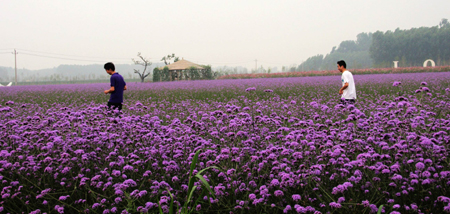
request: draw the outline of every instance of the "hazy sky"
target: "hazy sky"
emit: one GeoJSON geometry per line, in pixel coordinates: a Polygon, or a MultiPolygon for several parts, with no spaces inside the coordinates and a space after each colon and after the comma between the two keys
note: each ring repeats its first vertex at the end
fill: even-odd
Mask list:
{"type": "Polygon", "coordinates": [[[138,51],[155,63],[165,55],[173,53],[192,62],[217,66],[227,65],[254,68],[256,58],[259,67],[278,67],[299,64],[311,56],[318,54],[325,54],[344,40],[355,40],[357,33],[393,30],[425,26],[429,27],[438,25],[442,18],[450,18],[450,0],[425,1],[409,0],[394,1],[380,0],[350,0],[328,1],[284,0],[273,1],[255,0],[200,0],[180,1],[166,0],[162,1],[148,0],[137,1],[89,0],[43,0],[39,1],[13,0],[0,0],[0,66],[14,67],[14,55],[10,53],[15,47],[18,51],[17,68],[38,69],[56,67],[61,64],[102,64],[108,61],[131,64],[138,51]]]}

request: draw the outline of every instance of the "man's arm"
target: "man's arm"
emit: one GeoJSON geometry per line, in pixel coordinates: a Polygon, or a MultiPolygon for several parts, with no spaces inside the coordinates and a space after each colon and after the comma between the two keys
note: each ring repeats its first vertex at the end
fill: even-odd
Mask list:
{"type": "Polygon", "coordinates": [[[125,90],[127,90],[127,86],[125,84],[124,89],[125,90]]]}
{"type": "Polygon", "coordinates": [[[346,82],[343,87],[339,90],[339,94],[343,94],[343,91],[350,85],[348,84],[350,83],[346,82]]]}
{"type": "Polygon", "coordinates": [[[104,93],[107,94],[115,91],[115,90],[114,86],[110,86],[112,87],[108,90],[105,90],[104,93]]]}

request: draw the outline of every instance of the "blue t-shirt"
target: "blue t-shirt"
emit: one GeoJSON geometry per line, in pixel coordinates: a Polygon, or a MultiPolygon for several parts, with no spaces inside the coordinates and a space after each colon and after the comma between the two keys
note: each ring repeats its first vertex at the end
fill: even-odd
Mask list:
{"type": "Polygon", "coordinates": [[[126,84],[122,76],[118,73],[114,73],[113,75],[112,73],[110,80],[111,86],[114,86],[115,90],[111,93],[109,102],[114,103],[122,103],[123,101],[123,94],[124,88],[126,85],[126,84]]]}

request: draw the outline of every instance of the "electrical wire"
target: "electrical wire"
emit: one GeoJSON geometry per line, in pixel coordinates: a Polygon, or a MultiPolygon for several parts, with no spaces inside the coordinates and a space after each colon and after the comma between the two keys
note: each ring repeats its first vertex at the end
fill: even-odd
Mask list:
{"type": "Polygon", "coordinates": [[[78,61],[93,62],[102,63],[105,61],[95,60],[78,59],[77,59],[61,57],[48,56],[33,54],[27,53],[23,53],[23,52],[19,54],[34,56],[48,58],[60,59],[67,60],[78,61]]]}
{"type": "MultiPolygon", "coordinates": [[[[91,62],[102,63],[105,61],[116,59],[119,60],[124,60],[131,61],[131,58],[118,58],[98,57],[84,56],[64,54],[46,52],[29,50],[23,49],[16,49],[19,55],[20,54],[39,57],[48,58],[68,60],[77,61],[91,62]],[[97,60],[91,60],[93,59],[99,59],[97,60]]],[[[228,65],[235,65],[252,63],[255,61],[253,60],[242,61],[234,62],[214,62],[192,59],[191,57],[190,61],[193,61],[197,63],[205,64],[228,65]]],[[[0,52],[0,54],[7,54],[12,52],[0,52]]],[[[12,48],[8,48],[10,49],[0,49],[1,50],[15,50],[12,48]]],[[[277,63],[266,63],[269,64],[279,64],[277,63]]],[[[149,59],[156,59],[154,58],[146,58],[149,59]]]]}
{"type": "Polygon", "coordinates": [[[22,51],[34,53],[50,55],[63,56],[69,57],[86,58],[90,58],[107,59],[117,59],[128,60],[131,58],[117,58],[101,57],[82,56],[76,55],[61,54],[55,53],[51,53],[47,52],[35,51],[22,49],[18,49],[16,50],[22,51]]]}
{"type": "Polygon", "coordinates": [[[208,62],[202,60],[190,59],[188,60],[193,61],[198,63],[213,64],[226,64],[224,65],[231,64],[242,64],[251,63],[255,61],[248,61],[232,62],[212,62],[208,61],[208,62]]]}

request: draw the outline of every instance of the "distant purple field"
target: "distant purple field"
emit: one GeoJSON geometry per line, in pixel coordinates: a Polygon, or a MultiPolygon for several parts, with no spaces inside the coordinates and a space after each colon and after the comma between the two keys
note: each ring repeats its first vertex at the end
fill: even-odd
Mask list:
{"type": "MultiPolygon", "coordinates": [[[[128,83],[131,90],[166,90],[177,89],[192,90],[205,89],[209,90],[214,89],[221,89],[233,87],[237,87],[241,89],[245,89],[248,87],[259,87],[264,88],[289,86],[301,84],[317,84],[321,85],[328,84],[332,87],[338,87],[340,76],[317,76],[315,77],[272,78],[246,79],[220,80],[211,80],[189,81],[168,82],[146,83],[134,82],[128,83]]],[[[391,83],[395,81],[427,81],[431,82],[436,81],[440,81],[444,79],[449,80],[450,72],[440,72],[438,73],[414,73],[390,74],[354,75],[356,84],[367,84],[365,83],[380,84],[391,83]]],[[[108,87],[109,83],[97,83],[95,84],[69,84],[47,85],[34,85],[24,86],[6,87],[0,88],[0,93],[10,93],[28,91],[45,91],[54,92],[55,90],[78,91],[101,91],[108,87]]]]}
{"type": "Polygon", "coordinates": [[[379,205],[383,205],[383,213],[450,213],[450,144],[450,72],[434,73],[354,75],[358,98],[356,104],[340,104],[338,92],[340,85],[340,76],[169,82],[145,84],[128,82],[123,112],[107,110],[106,104],[109,96],[102,94],[109,84],[48,85],[0,87],[0,213],[143,213],[174,212],[185,205],[195,213],[377,213],[379,205]],[[204,180],[197,179],[189,186],[191,162],[195,164],[193,175],[199,173],[204,180]],[[192,200],[187,200],[191,185],[195,185],[192,200]]]}

